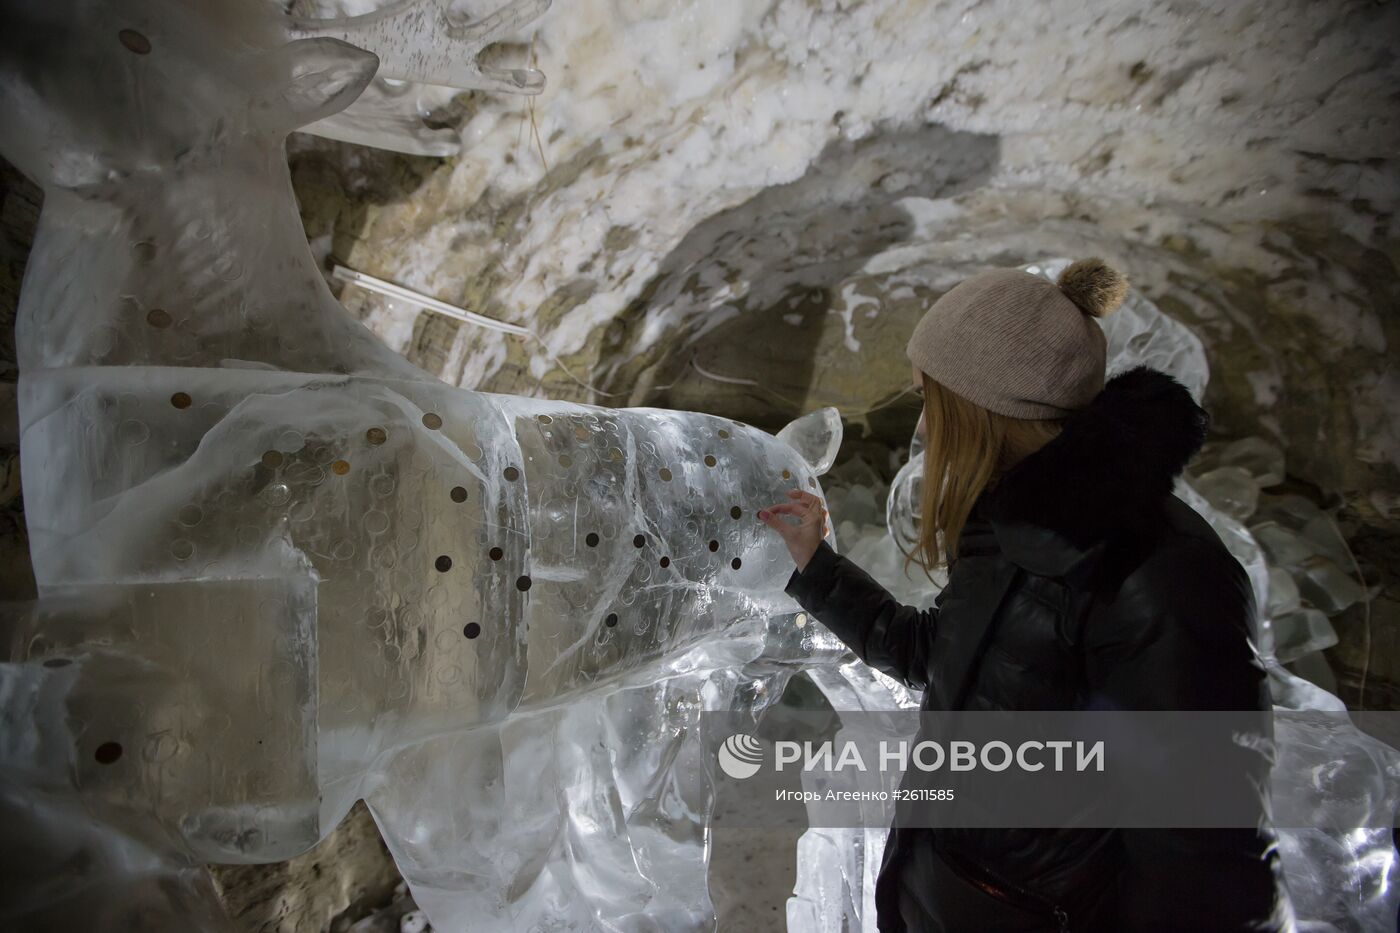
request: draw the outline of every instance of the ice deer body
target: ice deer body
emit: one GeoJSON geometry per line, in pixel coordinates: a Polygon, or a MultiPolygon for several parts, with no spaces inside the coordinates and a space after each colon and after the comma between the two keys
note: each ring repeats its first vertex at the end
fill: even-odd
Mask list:
{"type": "MultiPolygon", "coordinates": [[[[375,73],[375,57],[332,38],[287,40],[254,4],[96,3],[8,10],[3,93],[6,156],[45,187],[46,200],[23,290],[18,325],[25,499],[41,601],[10,629],[12,672],[38,738],[6,759],[13,781],[167,827],[190,858],[230,862],[284,859],[317,843],[357,798],[367,798],[405,874],[439,923],[492,916],[536,883],[574,799],[557,788],[593,766],[529,752],[550,730],[598,728],[599,716],[655,727],[657,711],[627,707],[683,672],[692,691],[714,681],[666,666],[723,633],[724,643],[704,657],[715,668],[796,661],[812,652],[796,631],[764,622],[794,608],[780,592],[791,564],[752,513],[798,483],[813,489],[840,437],[832,410],[792,424],[781,439],[724,418],[651,409],[620,410],[475,392],[444,385],[411,366],[347,314],[328,292],[302,235],[281,144],[287,131],[342,109],[375,73]],[[502,798],[505,786],[534,780],[543,790],[502,798]]],[[[631,768],[640,783],[668,770],[624,728],[610,727],[616,777],[631,768]]],[[[617,861],[639,871],[624,819],[617,861]]],[[[732,675],[710,703],[743,688],[732,675]]]]}

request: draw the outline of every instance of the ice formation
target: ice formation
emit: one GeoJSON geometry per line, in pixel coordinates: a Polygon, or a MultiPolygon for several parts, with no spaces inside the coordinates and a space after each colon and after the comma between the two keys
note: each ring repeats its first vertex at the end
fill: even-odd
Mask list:
{"type": "Polygon", "coordinates": [[[257,3],[75,0],[51,4],[7,3],[0,92],[5,156],[44,186],[45,204],[23,288],[17,329],[26,505],[39,601],[6,609],[0,802],[23,857],[6,866],[1,910],[10,929],[223,928],[200,863],[277,861],[309,849],[363,797],[420,905],[441,929],[488,929],[705,926],[711,913],[704,876],[710,774],[692,725],[702,709],[764,709],[795,665],[838,653],[834,639],[793,625],[783,588],[792,561],[753,513],[796,485],[815,490],[841,439],[835,410],[816,410],[774,435],[726,418],[657,409],[616,409],[457,390],[409,366],[334,302],[312,258],[293,201],[281,144],[288,131],[341,111],[376,73],[376,56],[326,35],[287,40],[284,21],[257,3]]]}
{"type": "MultiPolygon", "coordinates": [[[[1351,561],[1347,546],[1327,514],[1301,496],[1261,496],[1260,488],[1277,484],[1285,477],[1282,451],[1258,437],[1208,445],[1177,485],[1176,494],[1207,518],[1249,574],[1261,612],[1256,621],[1256,646],[1267,668],[1276,709],[1342,711],[1346,706],[1333,694],[1282,666],[1313,655],[1313,670],[1327,670],[1320,650],[1337,642],[1328,618],[1367,594],[1344,568],[1351,561]]],[[[1280,829],[1280,854],[1299,929],[1313,932],[1393,929],[1399,900],[1400,865],[1389,829],[1364,828],[1378,812],[1388,826],[1400,810],[1400,752],[1355,727],[1329,719],[1312,722],[1281,721],[1275,736],[1279,751],[1272,782],[1273,800],[1303,803],[1316,818],[1315,827],[1280,829]]],[[[914,547],[923,462],[921,436],[913,434],[908,458],[889,485],[882,524],[871,485],[863,483],[831,491],[831,515],[847,551],[905,602],[928,606],[938,591],[914,566],[905,574],[902,553],[914,547]]],[[[791,930],[874,929],[872,915],[856,908],[867,899],[883,846],[882,830],[810,829],[800,841],[798,895],[788,904],[791,930]]],[[[1133,290],[1119,311],[1100,320],[1108,341],[1110,374],[1143,363],[1173,374],[1200,400],[1210,375],[1200,340],[1133,290]]],[[[917,698],[901,685],[856,663],[811,672],[837,711],[917,706],[917,698]]],[[[1071,260],[1057,259],[1022,267],[1053,280],[1071,260]]]]}
{"type": "Polygon", "coordinates": [[[538,94],[546,80],[539,70],[526,66],[510,68],[482,62],[479,54],[491,43],[510,37],[520,27],[541,16],[553,0],[511,0],[489,15],[475,20],[451,0],[424,0],[387,4],[347,0],[299,0],[292,5],[290,36],[297,38],[327,36],[341,39],[376,54],[381,62],[374,78],[349,106],[300,128],[333,139],[422,155],[448,156],[461,151],[456,132],[431,124],[433,111],[447,106],[462,89],[492,90],[513,93],[538,94]]]}

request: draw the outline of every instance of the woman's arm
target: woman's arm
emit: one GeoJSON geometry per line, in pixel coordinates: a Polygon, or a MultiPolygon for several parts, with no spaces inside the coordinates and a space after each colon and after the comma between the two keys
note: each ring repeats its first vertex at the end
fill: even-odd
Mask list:
{"type": "Polygon", "coordinates": [[[888,591],[858,566],[835,550],[824,540],[827,524],[825,506],[820,498],[799,488],[788,491],[789,501],[758,511],[758,518],[783,537],[797,567],[788,581],[786,591],[857,654],[861,660],[913,688],[926,688],[928,679],[928,659],[935,632],[937,609],[921,610],[898,603],[888,591]],[[796,523],[786,521],[783,516],[794,518],[796,523]]]}
{"type": "Polygon", "coordinates": [[[899,603],[886,589],[850,559],[838,553],[825,541],[821,541],[804,568],[793,572],[784,590],[839,638],[863,661],[911,687],[922,689],[928,685],[928,661],[936,630],[938,608],[922,610],[899,603]]]}

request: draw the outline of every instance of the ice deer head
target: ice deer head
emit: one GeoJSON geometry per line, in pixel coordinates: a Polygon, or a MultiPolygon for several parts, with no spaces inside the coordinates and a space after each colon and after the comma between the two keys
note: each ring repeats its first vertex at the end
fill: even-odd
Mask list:
{"type": "MultiPolygon", "coordinates": [[[[554,850],[577,812],[627,812],[616,828],[570,844],[620,865],[635,904],[663,895],[629,837],[668,838],[685,824],[684,865],[702,865],[709,786],[691,762],[699,709],[768,703],[790,668],[827,649],[781,591],[792,561],[753,513],[795,485],[816,490],[841,441],[835,409],[807,414],[777,435],[709,414],[593,406],[476,392],[440,383],[387,348],[333,300],[305,244],[280,143],[287,131],[344,108],[375,71],[377,57],[329,35],[286,38],[295,25],[256,0],[62,0],[50,6],[5,1],[8,30],[0,36],[3,151],[48,191],[21,297],[17,328],[26,509],[40,600],[4,629],[14,662],[0,667],[6,712],[24,718],[26,743],[0,764],[74,811],[151,831],[185,858],[238,863],[289,857],[320,840],[358,797],[368,800],[405,874],[447,928],[487,915],[505,930],[530,891],[542,916],[552,912],[553,864],[593,864],[593,856],[554,850]],[[631,804],[683,788],[687,813],[631,804]],[[582,746],[607,753],[572,760],[582,746]]],[[[544,2],[532,0],[447,38],[477,45],[544,2]]],[[[396,33],[377,20],[342,26],[388,46],[396,33]]],[[[528,90],[530,76],[481,74],[528,90]]],[[[442,3],[393,5],[395,16],[442,3]]],[[[72,834],[45,816],[56,839],[72,834]]]]}
{"type": "Polygon", "coordinates": [[[223,3],[210,0],[139,0],[117,3],[100,0],[59,0],[45,3],[6,2],[0,50],[0,136],[5,157],[48,189],[100,190],[132,178],[191,163],[229,160],[249,141],[279,139],[292,130],[338,112],[353,102],[378,69],[377,56],[330,37],[303,38],[288,43],[278,25],[257,3],[223,3]]]}

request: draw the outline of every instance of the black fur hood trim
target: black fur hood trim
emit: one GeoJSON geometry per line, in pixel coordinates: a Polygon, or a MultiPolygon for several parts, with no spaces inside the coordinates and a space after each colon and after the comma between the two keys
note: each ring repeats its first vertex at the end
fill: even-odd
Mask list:
{"type": "Polygon", "coordinates": [[[1041,539],[1060,539],[1082,553],[1138,522],[1155,516],[1173,490],[1175,479],[1204,443],[1210,418],[1181,383],[1164,372],[1140,365],[1112,377],[1089,404],[1067,418],[1058,436],[1009,470],[984,498],[983,515],[997,525],[1036,531],[1041,539]]]}

